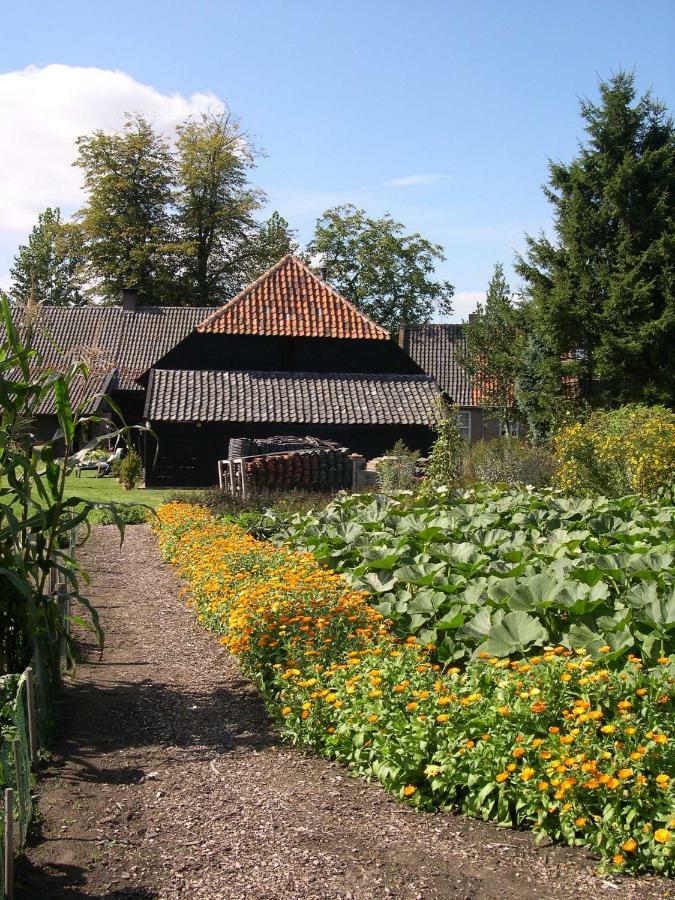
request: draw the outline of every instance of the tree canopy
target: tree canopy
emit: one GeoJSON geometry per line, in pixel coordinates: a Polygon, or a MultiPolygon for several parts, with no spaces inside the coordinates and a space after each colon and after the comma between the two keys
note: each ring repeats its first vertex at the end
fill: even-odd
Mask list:
{"type": "Polygon", "coordinates": [[[449,313],[454,289],[450,282],[433,278],[436,264],[445,259],[441,246],[432,243],[417,233],[405,234],[403,225],[387,214],[379,218],[370,218],[364,210],[348,204],[327,210],[318,221],[314,235],[307,248],[307,258],[318,265],[329,282],[374,320],[390,330],[395,330],[403,323],[413,324],[429,321],[434,311],[449,313]]]}
{"type": "Polygon", "coordinates": [[[535,337],[530,347],[540,373],[562,393],[562,377],[566,374],[577,383],[580,398],[595,403],[620,403],[636,400],[674,404],[675,384],[675,129],[663,105],[648,93],[636,99],[635,75],[622,71],[600,84],[600,102],[582,101],[581,110],[587,138],[571,163],[551,162],[546,196],[553,208],[555,239],[527,236],[527,252],[517,260],[516,270],[523,278],[535,337]]]}
{"type": "Polygon", "coordinates": [[[11,271],[11,295],[14,300],[24,304],[30,301],[56,306],[75,306],[84,303],[82,280],[83,255],[79,230],[70,223],[62,223],[60,209],[47,207],[40,215],[29,236],[27,244],[19,246],[11,271]]]}
{"type": "Polygon", "coordinates": [[[497,263],[488,287],[484,304],[480,304],[465,326],[466,350],[460,361],[472,376],[480,397],[480,402],[489,416],[497,419],[508,434],[520,418],[515,401],[514,385],[521,368],[525,336],[522,311],[516,303],[504,275],[503,264],[497,263]]]}

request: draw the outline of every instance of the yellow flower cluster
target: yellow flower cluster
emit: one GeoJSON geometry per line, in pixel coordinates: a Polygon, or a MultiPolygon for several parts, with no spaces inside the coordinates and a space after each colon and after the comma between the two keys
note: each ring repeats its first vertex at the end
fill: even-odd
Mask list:
{"type": "Polygon", "coordinates": [[[661,487],[672,482],[675,477],[675,414],[661,407],[626,407],[619,410],[595,413],[584,423],[578,422],[560,430],[554,438],[554,451],[557,463],[556,482],[561,489],[574,493],[597,492],[613,495],[633,492],[648,497],[661,487]]]}

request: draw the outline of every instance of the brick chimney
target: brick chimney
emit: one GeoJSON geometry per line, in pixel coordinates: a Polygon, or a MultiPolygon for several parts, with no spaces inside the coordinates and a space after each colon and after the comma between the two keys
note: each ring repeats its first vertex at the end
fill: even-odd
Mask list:
{"type": "Polygon", "coordinates": [[[136,288],[128,287],[123,289],[121,295],[122,307],[123,311],[132,312],[136,310],[138,302],[138,292],[136,288]]]}

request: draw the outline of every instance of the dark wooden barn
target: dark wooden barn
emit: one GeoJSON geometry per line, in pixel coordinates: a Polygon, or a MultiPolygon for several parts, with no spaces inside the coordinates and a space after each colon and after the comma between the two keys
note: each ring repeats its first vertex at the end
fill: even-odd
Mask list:
{"type": "MultiPolygon", "coordinates": [[[[82,411],[116,418],[107,401],[109,396],[128,424],[149,424],[158,437],[158,447],[150,437],[138,444],[145,456],[147,485],[211,485],[217,481],[217,460],[227,456],[230,439],[279,435],[309,436],[330,440],[368,457],[383,454],[399,439],[425,453],[432,441],[439,389],[435,381],[388,333],[317,276],[301,260],[289,255],[228,303],[218,308],[137,306],[133,291],[126,291],[121,307],[43,308],[31,312],[40,366],[58,369],[75,359],[89,365],[90,379],[78,379],[73,387],[74,399],[82,411]]],[[[40,438],[52,437],[56,429],[55,410],[46,406],[36,411],[35,431],[40,438]]],[[[25,312],[17,311],[17,321],[25,317],[25,312]]]]}
{"type": "Polygon", "coordinates": [[[146,479],[148,484],[213,484],[217,460],[226,457],[231,438],[268,436],[272,434],[308,435],[329,440],[369,457],[385,453],[399,439],[424,453],[430,447],[438,390],[435,383],[385,331],[317,276],[300,260],[290,254],[219,310],[208,316],[162,357],[140,378],[146,389],[144,417],[159,439],[159,455],[154,465],[152,440],[147,440],[146,479]]]}

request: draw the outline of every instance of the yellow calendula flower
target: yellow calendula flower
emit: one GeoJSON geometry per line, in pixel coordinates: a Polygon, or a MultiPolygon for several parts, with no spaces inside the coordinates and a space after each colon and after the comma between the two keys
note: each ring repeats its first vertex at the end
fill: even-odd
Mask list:
{"type": "Polygon", "coordinates": [[[664,844],[668,843],[671,837],[671,833],[668,829],[664,828],[660,828],[655,830],[653,835],[654,839],[657,843],[664,844]]]}
{"type": "Polygon", "coordinates": [[[403,794],[405,797],[409,797],[413,795],[417,790],[416,786],[412,785],[406,785],[403,790],[403,794]]]}
{"type": "Polygon", "coordinates": [[[438,765],[434,764],[430,764],[425,767],[424,774],[428,777],[434,777],[438,775],[442,771],[442,767],[438,765]]]}

